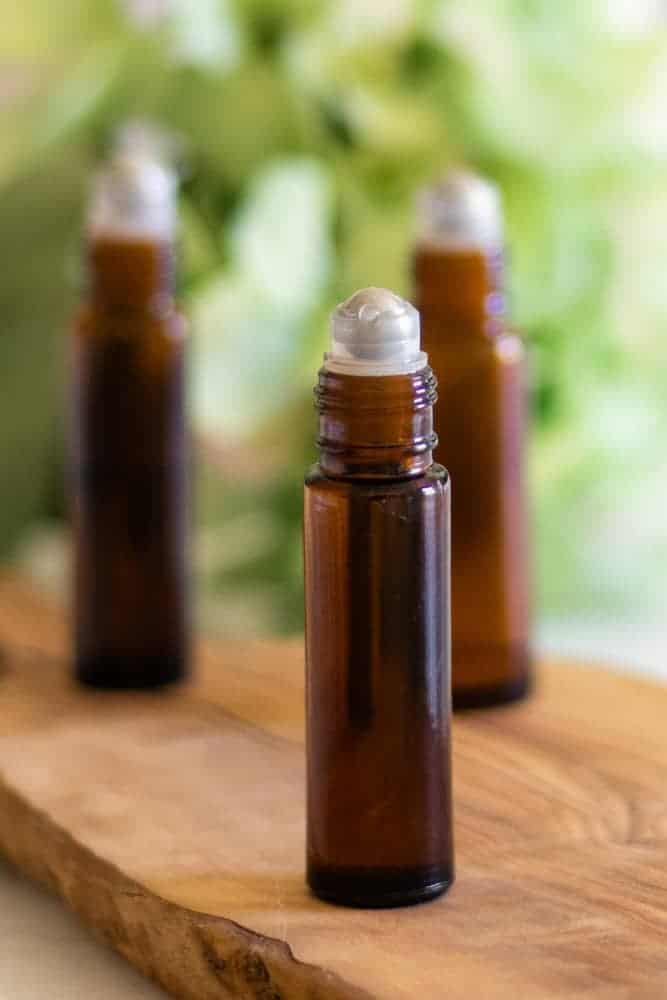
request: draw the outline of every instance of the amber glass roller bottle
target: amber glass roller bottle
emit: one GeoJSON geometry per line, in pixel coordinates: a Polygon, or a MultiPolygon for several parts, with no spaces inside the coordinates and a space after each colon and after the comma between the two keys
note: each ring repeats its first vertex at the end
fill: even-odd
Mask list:
{"type": "Polygon", "coordinates": [[[423,193],[420,202],[420,236],[415,255],[416,300],[422,316],[423,342],[440,385],[435,425],[439,441],[436,456],[446,465],[452,478],[452,650],[453,702],[455,708],[491,705],[519,698],[529,690],[531,678],[530,623],[526,509],[523,484],[524,408],[524,350],[520,339],[506,322],[503,280],[503,244],[501,207],[495,187],[467,172],[452,172],[437,186],[423,193]]]}
{"type": "Polygon", "coordinates": [[[74,652],[76,677],[85,684],[108,688],[148,688],[179,681],[186,671],[188,636],[186,533],[186,436],[184,412],[184,321],[173,299],[175,183],[172,173],[145,151],[121,151],[103,168],[94,187],[86,237],[88,293],[74,329],[70,379],[71,393],[70,475],[74,541],[74,652]]]}
{"type": "Polygon", "coordinates": [[[432,462],[435,380],[419,345],[419,315],[412,306],[386,290],[371,288],[357,293],[334,312],[330,353],[326,354],[316,390],[320,459],[306,477],[304,531],[306,610],[307,710],[307,875],[312,892],[327,900],[351,906],[381,907],[420,902],[444,892],[453,879],[449,738],[450,700],[449,653],[449,482],[446,470],[432,462]]]}

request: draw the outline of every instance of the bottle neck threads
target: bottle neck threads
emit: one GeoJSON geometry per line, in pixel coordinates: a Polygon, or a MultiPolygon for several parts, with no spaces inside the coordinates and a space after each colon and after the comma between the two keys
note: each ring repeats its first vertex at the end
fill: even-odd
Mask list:
{"type": "Polygon", "coordinates": [[[173,306],[173,280],[175,264],[174,248],[171,242],[146,239],[119,238],[111,236],[97,236],[89,239],[86,246],[86,258],[90,299],[94,306],[104,311],[116,311],[145,313],[163,317],[173,306]]]}
{"type": "Polygon", "coordinates": [[[502,249],[444,249],[421,243],[417,247],[414,258],[415,296],[425,322],[430,329],[435,325],[443,339],[456,340],[478,337],[493,339],[503,333],[506,328],[506,299],[504,285],[504,254],[502,249]]]}
{"type": "Polygon", "coordinates": [[[362,376],[332,371],[325,366],[320,371],[315,393],[315,403],[319,416],[319,432],[317,442],[320,452],[320,466],[325,474],[334,478],[374,479],[383,480],[411,478],[424,474],[433,463],[432,453],[437,441],[433,428],[433,406],[437,397],[435,376],[428,366],[416,372],[396,375],[362,376]]]}

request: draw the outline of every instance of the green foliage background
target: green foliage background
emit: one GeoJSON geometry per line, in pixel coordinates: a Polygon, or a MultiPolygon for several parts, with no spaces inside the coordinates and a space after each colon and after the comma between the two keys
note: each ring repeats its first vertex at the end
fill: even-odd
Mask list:
{"type": "Polygon", "coordinates": [[[452,162],[466,162],[496,179],[504,195],[511,252],[514,317],[527,336],[533,363],[532,470],[539,606],[545,615],[657,616],[666,609],[667,526],[663,514],[667,467],[659,452],[667,424],[667,355],[662,346],[667,300],[662,274],[667,228],[664,143],[659,134],[667,50],[662,31],[622,31],[609,12],[620,3],[532,0],[384,0],[316,0],[27,0],[3,11],[0,141],[0,312],[4,326],[0,358],[1,553],[18,553],[37,522],[62,520],[62,438],[64,333],[79,283],[78,245],[87,180],[112,130],[128,117],[150,117],[184,137],[186,171],[182,191],[182,294],[193,323],[192,397],[200,445],[197,562],[205,618],[226,631],[292,629],[300,624],[300,515],[302,470],[312,456],[311,385],[325,345],[327,312],[358,286],[376,283],[410,294],[409,259],[415,189],[452,162]]]}

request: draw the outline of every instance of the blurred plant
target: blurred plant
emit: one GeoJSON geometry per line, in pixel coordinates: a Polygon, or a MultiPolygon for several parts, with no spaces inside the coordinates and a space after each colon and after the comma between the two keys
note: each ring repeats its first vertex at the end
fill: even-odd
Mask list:
{"type": "Polygon", "coordinates": [[[408,258],[414,188],[452,161],[465,160],[498,180],[505,198],[512,256],[515,317],[526,333],[533,353],[534,473],[540,601],[548,614],[659,605],[655,583],[667,545],[667,529],[653,512],[653,531],[627,514],[629,502],[653,510],[647,499],[667,484],[665,465],[654,461],[654,444],[667,423],[666,364],[660,343],[667,307],[660,267],[665,254],[664,146],[650,125],[666,112],[659,85],[667,69],[667,51],[654,4],[527,0],[366,0],[27,0],[4,12],[0,57],[0,231],[4,245],[0,300],[7,329],[0,375],[0,443],[4,489],[0,521],[0,546],[7,553],[35,519],[61,515],[58,415],[62,410],[59,374],[63,332],[75,293],[81,208],[88,173],[111,131],[128,117],[151,118],[184,136],[187,164],[182,195],[183,294],[194,322],[193,401],[201,446],[198,553],[206,606],[225,629],[290,629],[300,624],[300,481],[313,433],[309,391],[325,342],[325,316],[332,305],[356,287],[376,282],[409,292],[408,258]]]}

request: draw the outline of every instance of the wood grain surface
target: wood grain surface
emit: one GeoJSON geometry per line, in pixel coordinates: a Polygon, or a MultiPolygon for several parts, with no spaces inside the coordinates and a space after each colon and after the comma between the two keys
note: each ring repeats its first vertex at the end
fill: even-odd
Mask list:
{"type": "Polygon", "coordinates": [[[193,1000],[341,1000],[606,998],[667,998],[667,689],[597,669],[556,662],[541,666],[537,695],[527,704],[457,718],[454,742],[458,879],[449,895],[427,905],[392,911],[357,911],[331,907],[308,896],[303,881],[303,731],[301,642],[242,643],[201,649],[197,679],[178,693],[131,696],[80,692],[69,681],[65,624],[59,613],[11,578],[0,579],[0,642],[4,650],[0,689],[0,849],[20,868],[61,895],[101,937],[177,997],[193,1000]]]}

